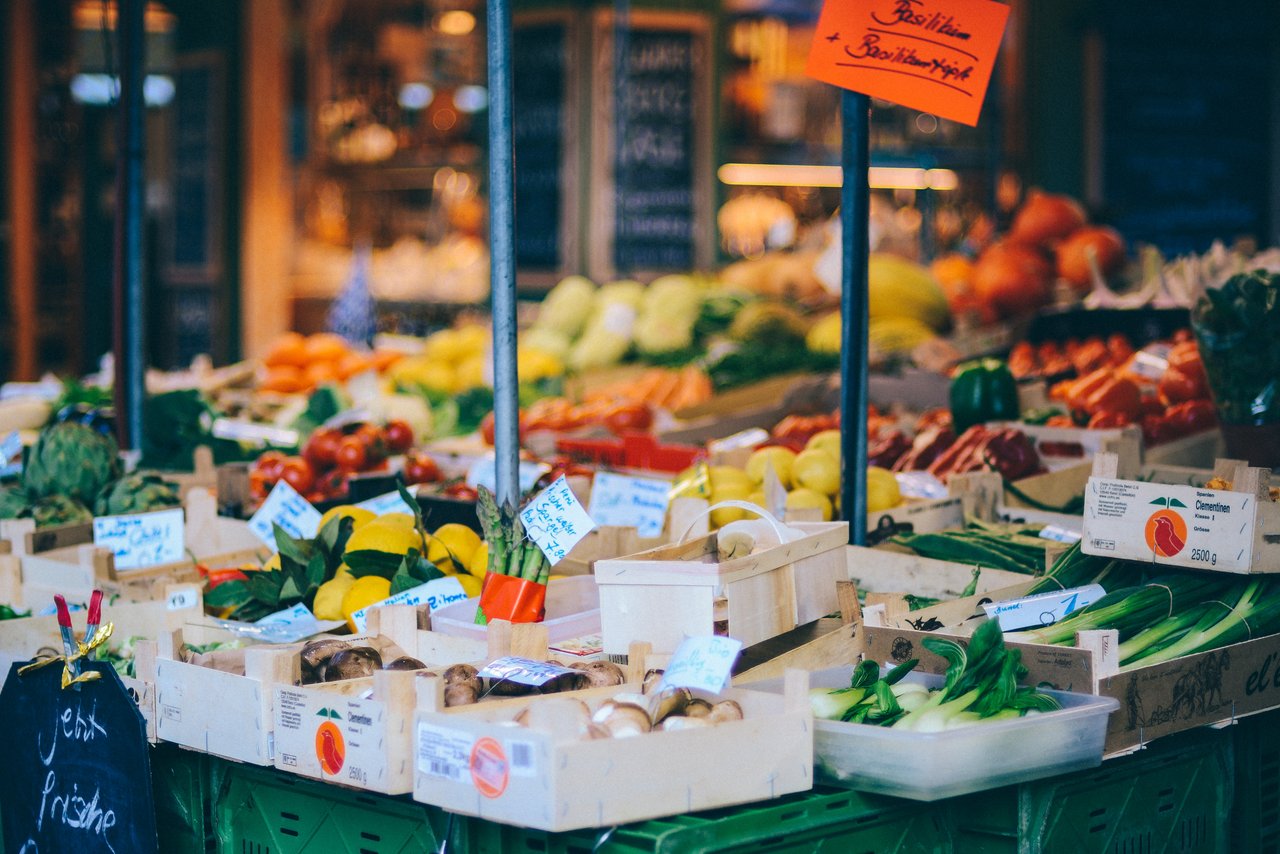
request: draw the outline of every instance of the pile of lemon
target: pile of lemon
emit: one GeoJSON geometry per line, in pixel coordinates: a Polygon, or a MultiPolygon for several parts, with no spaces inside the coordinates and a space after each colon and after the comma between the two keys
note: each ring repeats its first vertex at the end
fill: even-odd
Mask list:
{"type": "MultiPolygon", "coordinates": [[[[477,533],[464,525],[448,522],[426,536],[426,557],[446,576],[455,577],[470,598],[479,595],[488,564],[488,548],[477,533]]],[[[389,513],[378,516],[363,508],[345,505],[330,509],[321,519],[320,527],[334,517],[352,518],[354,528],[343,553],[372,550],[403,557],[411,549],[422,552],[423,542],[412,516],[406,513],[389,513]]],[[[320,586],[313,602],[313,613],[320,620],[346,620],[353,631],[357,628],[351,618],[353,613],[388,598],[391,594],[389,579],[372,575],[355,578],[344,563],[333,578],[320,586]]]]}

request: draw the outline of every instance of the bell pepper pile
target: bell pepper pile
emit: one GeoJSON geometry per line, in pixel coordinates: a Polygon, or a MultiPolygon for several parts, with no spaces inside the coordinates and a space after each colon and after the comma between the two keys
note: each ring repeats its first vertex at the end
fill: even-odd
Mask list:
{"type": "Polygon", "coordinates": [[[1017,382],[1009,368],[1004,362],[990,358],[963,363],[957,367],[951,381],[949,395],[952,420],[956,430],[964,431],[975,425],[993,421],[1017,420],[1020,414],[1017,382]]]}
{"type": "Polygon", "coordinates": [[[1040,377],[1046,379],[1063,377],[1068,375],[1083,376],[1103,367],[1120,367],[1128,363],[1135,351],[1129,339],[1121,334],[1113,334],[1104,341],[1100,336],[1094,336],[1081,341],[1070,339],[1062,344],[1050,340],[1034,345],[1028,342],[1020,342],[1011,349],[1008,363],[1014,378],[1021,379],[1040,377]]]}

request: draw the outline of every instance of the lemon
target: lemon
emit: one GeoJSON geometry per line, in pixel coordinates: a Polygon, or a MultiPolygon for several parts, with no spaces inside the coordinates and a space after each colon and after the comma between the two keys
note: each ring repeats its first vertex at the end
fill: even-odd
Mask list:
{"type": "Polygon", "coordinates": [[[749,494],[752,483],[746,472],[740,469],[729,466],[711,466],[710,471],[710,482],[713,495],[725,488],[745,488],[749,494]]]}
{"type": "Polygon", "coordinates": [[[481,354],[466,359],[459,364],[456,370],[456,382],[459,390],[466,390],[486,385],[485,372],[485,359],[481,354]]]}
{"type": "Polygon", "coordinates": [[[279,553],[274,553],[262,565],[261,570],[264,571],[281,570],[281,559],[279,553]]]}
{"type": "Polygon", "coordinates": [[[789,488],[792,484],[792,469],[796,454],[788,448],[775,446],[755,450],[748,459],[746,466],[746,473],[753,483],[760,484],[764,482],[767,467],[771,464],[776,475],[784,488],[789,488]]]}
{"type": "Polygon", "coordinates": [[[769,509],[767,505],[767,497],[762,489],[757,489],[748,496],[746,500],[751,503],[766,509],[769,509]]]}
{"type": "Polygon", "coordinates": [[[700,464],[690,467],[676,475],[671,493],[671,498],[709,498],[710,490],[705,471],[700,464]]]}
{"type": "Polygon", "coordinates": [[[351,617],[353,613],[390,597],[390,580],[381,576],[369,575],[355,580],[343,596],[341,605],[342,617],[347,620],[348,626],[353,632],[357,631],[357,627],[351,617]]]}
{"type": "Polygon", "coordinates": [[[458,581],[469,598],[474,598],[479,596],[482,588],[482,582],[479,578],[463,573],[455,576],[458,581]]]}
{"type": "Polygon", "coordinates": [[[409,529],[414,529],[416,522],[414,516],[408,513],[400,512],[392,512],[376,517],[378,522],[409,529]]]}
{"type": "Polygon", "coordinates": [[[405,555],[411,548],[421,552],[423,548],[421,537],[413,529],[387,523],[380,519],[365,525],[351,535],[347,542],[345,551],[349,553],[367,550],[373,550],[393,554],[405,555]]]}
{"type": "Polygon", "coordinates": [[[807,488],[802,487],[792,490],[788,495],[786,501],[786,509],[795,510],[815,508],[821,511],[823,521],[831,521],[833,510],[831,502],[826,495],[807,488]]]}
{"type": "MultiPolygon", "coordinates": [[[[733,484],[733,485],[717,487],[713,492],[711,500],[713,505],[726,500],[747,500],[751,494],[752,490],[751,485],[733,484]]],[[[713,510],[710,515],[710,523],[713,528],[717,528],[736,520],[755,518],[752,514],[738,508],[730,507],[713,510]]]]}
{"type": "Polygon", "coordinates": [[[489,548],[487,542],[482,542],[475,551],[471,559],[466,566],[466,570],[468,574],[478,579],[483,580],[487,574],[487,568],[489,552],[489,548]]]}
{"type": "Polygon", "coordinates": [[[826,496],[831,496],[840,490],[840,467],[838,459],[826,451],[814,448],[805,450],[798,455],[793,463],[792,474],[793,481],[796,486],[813,490],[826,496]]]}
{"type": "Polygon", "coordinates": [[[447,574],[465,572],[481,543],[481,539],[473,530],[459,523],[448,523],[437,529],[432,535],[428,544],[427,559],[447,574]],[[450,573],[447,566],[453,569],[450,573]]]}
{"type": "Polygon", "coordinates": [[[335,518],[351,518],[353,522],[353,530],[361,527],[365,524],[377,518],[371,510],[350,505],[339,505],[328,510],[321,517],[317,530],[322,530],[327,523],[335,518]]]}
{"type": "Polygon", "coordinates": [[[455,330],[455,341],[458,348],[472,355],[482,354],[490,348],[490,329],[482,324],[469,324],[455,330]]]}
{"type": "Polygon", "coordinates": [[[814,449],[825,451],[838,461],[842,458],[842,437],[841,430],[822,430],[810,438],[806,446],[806,450],[814,449]]]}
{"type": "Polygon", "coordinates": [[[893,473],[883,468],[873,466],[867,468],[867,500],[868,512],[878,512],[895,507],[902,503],[902,496],[896,478],[893,473]]]}
{"type": "Polygon", "coordinates": [[[334,578],[320,585],[315,596],[312,609],[318,620],[335,620],[344,619],[343,604],[344,597],[355,583],[356,579],[347,572],[339,571],[334,578]]]}

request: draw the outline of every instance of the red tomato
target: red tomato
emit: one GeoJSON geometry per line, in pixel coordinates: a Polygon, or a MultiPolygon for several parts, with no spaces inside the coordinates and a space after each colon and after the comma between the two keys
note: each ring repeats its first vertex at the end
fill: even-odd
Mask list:
{"type": "Polygon", "coordinates": [[[652,426],[653,416],[648,406],[640,404],[621,404],[611,409],[604,417],[604,423],[607,429],[616,435],[633,431],[640,432],[647,431],[652,426]]]}
{"type": "Polygon", "coordinates": [[[314,471],[307,461],[299,457],[291,457],[286,459],[282,467],[281,478],[299,493],[306,494],[311,488],[315,480],[314,471]]]}
{"type": "Polygon", "coordinates": [[[480,424],[479,429],[480,434],[485,444],[489,446],[493,446],[495,441],[495,416],[492,411],[485,415],[480,424]]]}
{"type": "Polygon", "coordinates": [[[1208,400],[1191,400],[1170,407],[1165,417],[1172,428],[1177,431],[1177,435],[1188,435],[1209,429],[1217,423],[1217,414],[1213,403],[1208,400]]]}
{"type": "Polygon", "coordinates": [[[349,473],[359,472],[364,469],[368,461],[368,449],[358,434],[344,437],[339,443],[335,453],[335,461],[339,469],[349,473]]]}
{"type": "Polygon", "coordinates": [[[377,425],[365,423],[359,426],[352,435],[358,438],[364,447],[368,464],[375,464],[386,458],[387,452],[387,442],[384,430],[377,425]]]}
{"type": "Polygon", "coordinates": [[[450,497],[462,500],[468,500],[473,501],[478,499],[478,493],[474,488],[464,482],[457,482],[448,486],[443,490],[443,494],[450,497]]]}
{"type": "Polygon", "coordinates": [[[225,582],[234,580],[239,581],[248,581],[247,575],[241,570],[234,568],[207,570],[207,589],[213,589],[225,582]]]}
{"type": "Polygon", "coordinates": [[[344,496],[348,491],[347,481],[349,473],[339,468],[335,468],[318,479],[314,489],[319,495],[321,500],[330,500],[340,496],[344,496]]]}
{"type": "Polygon", "coordinates": [[[1159,384],[1159,393],[1166,402],[1172,404],[1181,402],[1206,398],[1209,394],[1202,367],[1197,375],[1171,366],[1164,373],[1159,384]]]}
{"type": "Polygon", "coordinates": [[[317,471],[326,470],[333,467],[335,463],[335,454],[337,446],[343,436],[339,431],[331,429],[321,429],[314,432],[303,448],[303,456],[312,466],[317,471]]]}
{"type": "Polygon", "coordinates": [[[1122,427],[1132,423],[1132,419],[1128,413],[1123,412],[1102,410],[1092,416],[1086,426],[1090,429],[1105,429],[1122,427]]]}
{"type": "Polygon", "coordinates": [[[406,457],[403,471],[405,480],[408,484],[431,483],[441,479],[441,471],[435,460],[425,453],[411,453],[406,457]]]}
{"type": "Polygon", "coordinates": [[[285,454],[279,451],[268,451],[259,456],[255,464],[255,469],[262,474],[265,479],[272,483],[280,479],[284,464],[287,458],[285,454]]]}
{"type": "Polygon", "coordinates": [[[397,420],[393,420],[388,422],[385,428],[385,434],[386,444],[392,453],[404,453],[412,446],[414,439],[412,428],[405,422],[397,420]]]}

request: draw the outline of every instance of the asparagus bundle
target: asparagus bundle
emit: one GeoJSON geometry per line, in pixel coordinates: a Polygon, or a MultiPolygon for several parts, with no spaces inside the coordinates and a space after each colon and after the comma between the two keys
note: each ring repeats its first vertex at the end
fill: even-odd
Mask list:
{"type": "MultiPolygon", "coordinates": [[[[527,537],[517,509],[507,504],[499,507],[492,492],[481,486],[478,490],[477,510],[488,552],[487,575],[509,576],[544,586],[549,581],[550,565],[541,549],[532,539],[527,537]]],[[[476,624],[486,624],[489,618],[484,609],[485,598],[482,592],[481,607],[477,607],[476,624]]]]}

